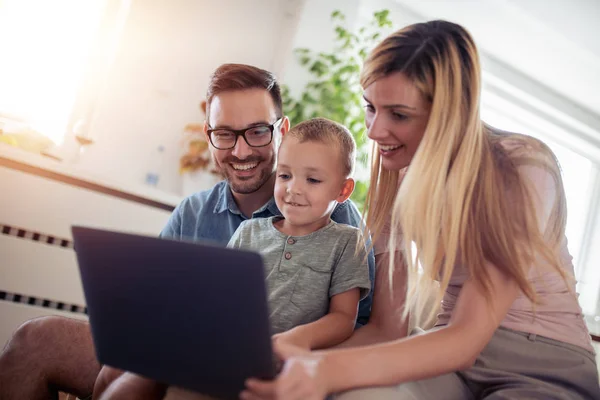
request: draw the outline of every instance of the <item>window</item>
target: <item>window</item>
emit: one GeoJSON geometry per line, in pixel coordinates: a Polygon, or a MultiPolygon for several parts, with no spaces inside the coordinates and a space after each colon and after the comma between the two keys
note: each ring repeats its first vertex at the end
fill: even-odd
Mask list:
{"type": "Polygon", "coordinates": [[[0,115],[4,120],[24,122],[28,127],[58,143],[62,141],[71,117],[71,113],[85,72],[92,45],[100,27],[107,0],[1,0],[0,5],[0,76],[0,115]]]}

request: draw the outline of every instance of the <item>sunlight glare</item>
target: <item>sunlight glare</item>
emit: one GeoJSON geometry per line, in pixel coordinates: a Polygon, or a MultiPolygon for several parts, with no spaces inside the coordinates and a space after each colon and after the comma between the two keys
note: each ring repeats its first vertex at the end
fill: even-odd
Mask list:
{"type": "Polygon", "coordinates": [[[46,136],[56,143],[62,142],[64,135],[94,37],[97,32],[106,0],[0,0],[0,92],[0,114],[26,120],[33,129],[46,136]]]}

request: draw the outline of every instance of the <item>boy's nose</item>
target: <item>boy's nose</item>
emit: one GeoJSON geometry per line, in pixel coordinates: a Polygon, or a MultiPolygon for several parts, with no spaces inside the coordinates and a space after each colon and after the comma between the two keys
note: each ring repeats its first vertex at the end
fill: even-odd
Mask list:
{"type": "Polygon", "coordinates": [[[298,184],[292,182],[287,186],[287,190],[286,190],[288,194],[297,195],[301,194],[301,190],[298,184]]]}

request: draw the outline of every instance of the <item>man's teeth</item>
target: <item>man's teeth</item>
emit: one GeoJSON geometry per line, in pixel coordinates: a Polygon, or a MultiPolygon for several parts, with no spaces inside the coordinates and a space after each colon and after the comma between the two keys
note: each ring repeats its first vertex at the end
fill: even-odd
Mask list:
{"type": "Polygon", "coordinates": [[[379,145],[380,149],[385,151],[389,151],[397,149],[403,146],[401,145],[379,145]]]}
{"type": "Polygon", "coordinates": [[[233,163],[231,164],[234,169],[239,170],[248,170],[256,167],[259,164],[256,162],[252,163],[247,163],[241,164],[233,163]]]}

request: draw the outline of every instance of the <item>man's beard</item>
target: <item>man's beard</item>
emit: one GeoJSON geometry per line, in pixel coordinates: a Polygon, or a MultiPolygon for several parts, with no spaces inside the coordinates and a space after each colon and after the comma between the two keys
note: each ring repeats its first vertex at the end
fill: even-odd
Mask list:
{"type": "MultiPolygon", "coordinates": [[[[260,157],[250,157],[242,161],[235,157],[228,157],[221,162],[220,170],[228,182],[232,191],[241,194],[250,194],[256,192],[269,180],[274,172],[275,156],[269,165],[264,165],[264,158],[260,157]],[[241,164],[250,162],[256,162],[260,164],[255,168],[261,168],[257,175],[250,177],[246,179],[235,176],[230,163],[237,163],[241,164]]],[[[220,165],[216,161],[215,165],[220,165]]]]}

